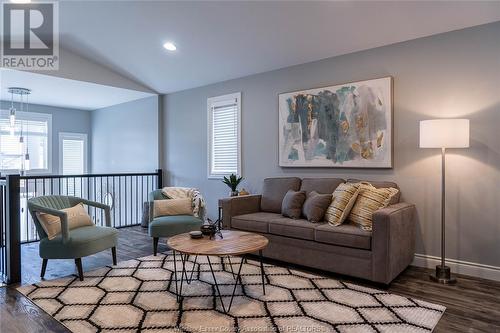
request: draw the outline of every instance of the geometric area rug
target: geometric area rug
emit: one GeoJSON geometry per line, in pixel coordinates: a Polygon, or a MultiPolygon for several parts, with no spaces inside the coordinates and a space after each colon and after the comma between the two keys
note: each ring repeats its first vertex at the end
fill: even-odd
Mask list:
{"type": "MultiPolygon", "coordinates": [[[[19,291],[29,298],[46,312],[75,333],[100,332],[208,332],[216,333],[235,332],[263,333],[270,332],[310,333],[321,332],[432,332],[445,310],[443,306],[400,296],[383,291],[274,265],[265,264],[266,295],[262,294],[260,267],[258,262],[250,260],[243,265],[242,274],[243,287],[238,286],[230,313],[226,314],[222,312],[206,257],[199,257],[196,265],[191,261],[186,265],[189,272],[194,267],[194,276],[190,285],[184,284],[182,301],[178,304],[174,293],[173,254],[167,253],[122,262],[115,266],[109,266],[85,273],[84,282],[72,276],[20,287],[19,291]]],[[[235,267],[242,260],[236,257],[230,260],[214,257],[213,265],[225,305],[231,295],[234,281],[229,262],[235,267]]]]}

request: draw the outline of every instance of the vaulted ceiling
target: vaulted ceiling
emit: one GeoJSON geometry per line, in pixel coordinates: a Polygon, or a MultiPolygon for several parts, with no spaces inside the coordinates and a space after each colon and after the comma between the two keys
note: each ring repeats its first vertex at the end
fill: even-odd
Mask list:
{"type": "Polygon", "coordinates": [[[60,1],[60,21],[61,45],[126,77],[159,93],[166,93],[321,59],[500,20],[500,2],[460,1],[402,1],[390,2],[368,1],[325,2],[305,1],[298,2],[284,1],[271,2],[255,1],[250,2],[126,1],[60,1]],[[177,52],[168,52],[161,46],[167,41],[173,41],[177,46],[177,52]]]}
{"type": "MultiPolygon", "coordinates": [[[[31,92],[29,99],[30,104],[37,104],[68,108],[72,108],[86,110],[94,110],[143,98],[154,96],[154,94],[130,89],[125,89],[108,85],[99,84],[82,80],[75,80],[37,73],[4,69],[0,69],[0,100],[11,101],[11,95],[8,91],[8,87],[22,87],[29,88],[31,92]]],[[[19,102],[19,96],[15,96],[14,100],[19,102]]]]}

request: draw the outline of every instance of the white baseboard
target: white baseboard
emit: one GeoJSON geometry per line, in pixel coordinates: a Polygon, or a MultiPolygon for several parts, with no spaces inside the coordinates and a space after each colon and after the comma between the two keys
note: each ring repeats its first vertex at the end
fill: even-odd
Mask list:
{"type": "MultiPolygon", "coordinates": [[[[500,281],[500,267],[464,261],[452,259],[446,259],[446,264],[450,267],[452,272],[454,273],[472,276],[491,280],[500,281]]],[[[414,261],[410,264],[415,266],[422,267],[430,268],[434,269],[436,265],[440,264],[440,257],[433,256],[420,254],[415,254],[414,261]]]]}

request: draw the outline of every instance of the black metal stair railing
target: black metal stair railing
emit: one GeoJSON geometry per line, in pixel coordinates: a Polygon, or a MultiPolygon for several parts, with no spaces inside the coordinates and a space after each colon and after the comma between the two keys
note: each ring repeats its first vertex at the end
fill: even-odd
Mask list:
{"type": "Polygon", "coordinates": [[[7,190],[6,181],[5,179],[0,179],[0,275],[1,273],[0,279],[0,283],[7,281],[6,271],[7,263],[7,252],[5,244],[6,244],[6,234],[5,229],[6,231],[8,221],[6,215],[6,202],[5,198],[7,190]]]}
{"type": "Polygon", "coordinates": [[[5,283],[13,283],[20,282],[21,276],[21,256],[20,231],[19,208],[20,199],[19,175],[12,175],[4,178],[0,179],[0,266],[0,284],[5,283]]]}
{"type": "MultiPolygon", "coordinates": [[[[139,225],[142,217],[144,204],[148,199],[148,192],[162,187],[162,169],[149,173],[123,173],[101,174],[61,175],[47,175],[25,176],[14,175],[0,178],[0,203],[1,207],[0,218],[0,281],[13,283],[20,279],[20,244],[39,241],[35,225],[27,208],[27,201],[32,197],[51,195],[64,195],[81,197],[86,199],[103,203],[111,206],[111,225],[117,228],[139,225]]],[[[89,214],[96,225],[105,225],[103,212],[92,207],[87,207],[89,214]]]]}

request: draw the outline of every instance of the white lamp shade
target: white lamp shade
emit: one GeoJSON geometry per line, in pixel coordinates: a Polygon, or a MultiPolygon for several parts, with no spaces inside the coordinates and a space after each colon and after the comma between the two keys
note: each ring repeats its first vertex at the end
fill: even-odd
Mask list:
{"type": "Polygon", "coordinates": [[[420,121],[420,148],[465,148],[469,147],[469,119],[437,119],[435,120],[426,120],[420,121]]]}

